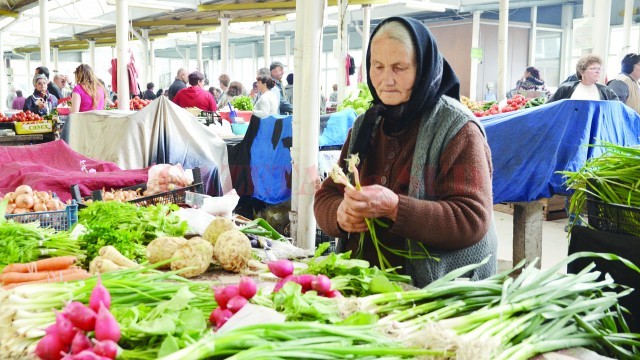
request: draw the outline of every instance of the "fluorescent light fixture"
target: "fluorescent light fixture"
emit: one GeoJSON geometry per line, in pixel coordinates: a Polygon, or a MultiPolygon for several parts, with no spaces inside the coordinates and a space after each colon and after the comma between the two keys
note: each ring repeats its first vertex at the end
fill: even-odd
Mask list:
{"type": "MultiPolygon", "coordinates": [[[[172,3],[161,1],[153,1],[149,0],[147,1],[137,1],[128,3],[129,7],[133,7],[151,9],[159,10],[174,11],[177,7],[182,8],[195,8],[189,5],[178,3],[172,3]]],[[[107,5],[116,6],[116,0],[107,0],[107,5]]]]}
{"type": "Polygon", "coordinates": [[[90,27],[100,27],[114,25],[113,22],[96,19],[82,18],[62,18],[50,17],[49,20],[50,23],[60,24],[67,25],[83,26],[90,27]]]}
{"type": "Polygon", "coordinates": [[[404,1],[404,6],[409,9],[437,12],[445,12],[446,8],[444,5],[440,4],[433,3],[429,1],[404,1]]]}

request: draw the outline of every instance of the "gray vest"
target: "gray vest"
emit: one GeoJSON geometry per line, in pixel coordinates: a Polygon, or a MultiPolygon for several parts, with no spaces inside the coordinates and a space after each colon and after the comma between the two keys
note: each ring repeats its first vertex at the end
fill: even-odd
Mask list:
{"type": "MultiPolygon", "coordinates": [[[[468,110],[457,101],[443,95],[432,111],[424,114],[422,118],[414,153],[408,195],[412,197],[427,200],[436,200],[433,196],[429,196],[425,190],[425,169],[432,185],[439,171],[439,163],[442,153],[449,143],[462,127],[469,121],[476,123],[486,137],[483,127],[468,110]]],[[[473,280],[478,280],[486,278],[496,273],[497,267],[497,239],[495,225],[492,218],[490,228],[481,241],[464,249],[449,251],[427,248],[434,259],[407,260],[406,268],[416,287],[423,287],[440,278],[451,271],[466,265],[479,263],[488,256],[493,257],[486,263],[465,276],[473,280]]],[[[354,123],[349,146],[350,154],[358,134],[364,113],[354,123]]],[[[420,247],[413,241],[407,239],[407,248],[417,252],[421,251],[420,247]]],[[[382,119],[378,118],[376,128],[382,119]]]]}

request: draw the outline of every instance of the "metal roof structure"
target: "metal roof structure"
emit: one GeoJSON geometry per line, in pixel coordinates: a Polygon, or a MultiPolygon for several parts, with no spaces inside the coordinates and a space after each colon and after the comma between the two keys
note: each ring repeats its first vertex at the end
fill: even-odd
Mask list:
{"type": "MultiPolygon", "coordinates": [[[[138,0],[129,2],[130,33],[144,33],[154,40],[156,49],[180,46],[180,39],[192,37],[199,31],[206,46],[214,46],[220,42],[220,18],[230,18],[229,38],[231,42],[262,41],[265,23],[270,25],[272,37],[292,36],[295,29],[295,17],[296,0],[217,0],[211,1],[189,0],[138,0]]],[[[50,46],[58,47],[59,51],[82,51],[89,48],[89,41],[95,41],[96,46],[115,46],[116,0],[48,0],[50,46]]],[[[472,11],[498,12],[499,0],[430,0],[418,1],[382,0],[349,0],[350,9],[358,9],[364,5],[372,6],[371,16],[372,28],[382,19],[394,15],[409,15],[426,21],[469,17],[472,11]]],[[[39,0],[0,0],[0,31],[4,34],[3,47],[18,53],[38,52],[40,47],[39,0]]],[[[581,4],[583,0],[510,0],[510,9],[567,4],[581,4]]],[[[336,32],[335,20],[337,15],[331,12],[332,7],[337,10],[337,0],[328,0],[329,11],[325,24],[325,33],[336,32]]],[[[348,25],[356,30],[363,21],[355,14],[348,25]]]]}

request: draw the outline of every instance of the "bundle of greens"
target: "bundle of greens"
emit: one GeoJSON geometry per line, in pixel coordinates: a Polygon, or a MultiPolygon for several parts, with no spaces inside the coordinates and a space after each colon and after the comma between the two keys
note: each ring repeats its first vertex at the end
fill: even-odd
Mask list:
{"type": "Polygon", "coordinates": [[[129,259],[139,262],[144,261],[146,254],[145,245],[156,238],[164,236],[183,236],[187,230],[188,226],[187,222],[182,220],[173,212],[180,208],[176,205],[168,205],[162,204],[146,207],[139,207],[130,203],[112,202],[95,202],[79,212],[79,223],[86,227],[87,232],[79,237],[80,246],[86,251],[87,262],[97,256],[101,247],[109,245],[113,246],[121,253],[129,259]]]}
{"type": "MultiPolygon", "coordinates": [[[[83,257],[83,253],[79,246],[78,241],[72,238],[67,231],[57,232],[53,229],[47,228],[42,228],[36,223],[30,223],[24,224],[6,220],[4,216],[4,210],[0,209],[0,270],[10,263],[26,263],[34,261],[40,258],[57,256],[72,255],[81,258],[83,257]]],[[[0,207],[7,205],[5,200],[0,207]]]]}

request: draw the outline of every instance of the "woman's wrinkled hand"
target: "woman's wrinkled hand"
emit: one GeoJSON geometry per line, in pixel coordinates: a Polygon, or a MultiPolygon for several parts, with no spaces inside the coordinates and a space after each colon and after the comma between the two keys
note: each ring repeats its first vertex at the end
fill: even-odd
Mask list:
{"type": "Polygon", "coordinates": [[[398,195],[389,189],[379,185],[363,186],[360,191],[346,188],[343,200],[338,209],[337,220],[340,227],[347,232],[362,232],[367,230],[364,218],[378,218],[385,217],[395,221],[397,214],[397,210],[399,199],[398,195]]]}

